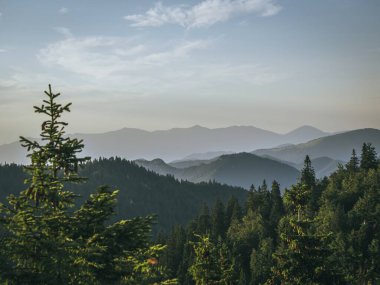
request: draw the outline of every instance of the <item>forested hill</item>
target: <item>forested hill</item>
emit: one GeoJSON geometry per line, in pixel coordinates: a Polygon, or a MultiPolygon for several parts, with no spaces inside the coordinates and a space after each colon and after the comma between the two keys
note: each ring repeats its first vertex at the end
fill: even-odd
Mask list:
{"type": "Polygon", "coordinates": [[[167,164],[163,160],[157,159],[151,161],[141,160],[136,161],[137,164],[155,172],[161,174],[170,174],[179,179],[183,179],[193,182],[199,182],[212,180],[234,186],[242,187],[249,190],[252,184],[257,187],[265,180],[269,182],[275,180],[281,184],[281,189],[288,187],[296,182],[300,174],[298,170],[284,163],[267,158],[260,157],[249,153],[238,153],[236,154],[223,155],[215,159],[207,161],[200,161],[199,165],[194,165],[189,167],[177,168],[167,164]]]}
{"type": "MultiPolygon", "coordinates": [[[[132,162],[118,158],[104,159],[94,160],[88,163],[79,173],[83,176],[88,177],[88,181],[84,184],[70,185],[74,192],[82,195],[83,199],[88,197],[100,185],[108,185],[114,189],[120,189],[117,207],[117,219],[152,214],[158,214],[157,225],[157,229],[167,230],[177,224],[185,224],[198,213],[204,202],[210,206],[215,204],[218,199],[226,203],[230,197],[234,196],[240,201],[244,201],[247,193],[244,189],[215,183],[206,183],[194,184],[189,182],[179,181],[171,176],[161,176],[136,165],[132,162]]],[[[4,201],[6,196],[12,193],[18,193],[26,188],[22,181],[26,178],[21,166],[11,165],[0,165],[0,195],[1,201],[4,201]]]]}

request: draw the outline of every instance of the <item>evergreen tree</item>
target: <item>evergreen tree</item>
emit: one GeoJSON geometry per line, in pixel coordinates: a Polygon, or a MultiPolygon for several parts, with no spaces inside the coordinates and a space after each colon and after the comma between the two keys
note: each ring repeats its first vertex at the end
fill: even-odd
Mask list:
{"type": "Polygon", "coordinates": [[[186,234],[185,230],[182,226],[178,225],[173,230],[168,239],[166,243],[167,247],[165,253],[161,259],[169,271],[171,275],[169,275],[173,278],[176,276],[180,266],[184,258],[184,246],[186,242],[186,234]]]}
{"type": "Polygon", "coordinates": [[[275,240],[277,237],[276,229],[281,218],[284,216],[285,212],[281,195],[280,189],[280,185],[275,181],[273,181],[271,190],[271,194],[270,198],[271,202],[271,206],[269,222],[269,229],[268,229],[271,233],[271,237],[275,240]]]}
{"type": "Polygon", "coordinates": [[[272,239],[269,238],[261,240],[260,245],[258,249],[253,249],[251,255],[250,259],[251,277],[251,284],[264,284],[268,279],[271,275],[272,256],[274,249],[272,239]]]}
{"type": "Polygon", "coordinates": [[[233,220],[235,220],[240,221],[242,214],[242,210],[237,199],[233,196],[229,199],[229,200],[227,204],[226,211],[226,231],[230,225],[231,225],[233,220]]]}
{"type": "Polygon", "coordinates": [[[196,232],[200,234],[210,234],[211,230],[211,219],[208,206],[204,203],[201,210],[197,220],[197,225],[196,232]]]}
{"type": "Polygon", "coordinates": [[[315,185],[316,181],[314,168],[312,167],[310,158],[307,154],[304,161],[304,166],[302,170],[301,171],[301,177],[300,182],[305,185],[309,188],[313,188],[315,185]]]}
{"type": "Polygon", "coordinates": [[[232,223],[229,229],[227,234],[229,242],[231,245],[231,250],[235,258],[236,266],[244,271],[244,275],[246,279],[249,283],[250,275],[250,255],[253,248],[257,249],[259,246],[261,240],[266,236],[265,223],[260,213],[249,210],[248,214],[242,218],[242,222],[236,222],[232,223]]]}
{"type": "Polygon", "coordinates": [[[282,232],[280,235],[282,244],[274,255],[276,263],[272,270],[275,277],[279,280],[281,284],[334,284],[334,275],[327,263],[327,258],[329,255],[329,251],[327,247],[327,240],[328,236],[318,235],[312,232],[313,221],[305,214],[310,191],[306,184],[298,184],[285,193],[285,201],[289,204],[292,211],[288,218],[289,225],[288,232],[282,232]]]}
{"type": "Polygon", "coordinates": [[[35,107],[35,112],[47,115],[48,119],[41,126],[41,143],[21,137],[22,144],[30,151],[31,164],[26,169],[30,176],[26,181],[29,187],[18,196],[10,195],[7,204],[0,204],[1,246],[0,281],[6,284],[109,284],[113,283],[144,284],[165,279],[161,266],[147,262],[149,258],[155,259],[163,247],[159,246],[150,246],[149,241],[152,217],[143,218],[139,217],[131,220],[122,220],[115,223],[109,223],[109,218],[113,213],[116,202],[117,191],[112,191],[102,187],[74,212],[72,208],[78,195],[66,189],[67,185],[84,181],[78,174],[78,166],[89,158],[77,158],[77,154],[84,148],[81,141],[67,137],[64,130],[67,123],[60,120],[62,113],[70,111],[70,104],[62,105],[55,101],[60,94],[54,94],[49,84],[49,91],[45,92],[47,98],[41,107],[35,107]]]}
{"type": "Polygon", "coordinates": [[[349,172],[354,173],[358,171],[359,169],[359,160],[356,154],[356,152],[354,148],[352,151],[352,155],[349,162],[346,164],[346,168],[349,172]]]}
{"type": "Polygon", "coordinates": [[[363,169],[367,171],[370,169],[377,169],[378,166],[377,155],[375,148],[373,147],[371,143],[363,143],[361,157],[360,168],[363,169]]]}
{"type": "Polygon", "coordinates": [[[216,240],[220,237],[221,238],[225,238],[226,228],[225,220],[226,222],[225,211],[224,206],[220,200],[218,199],[215,204],[211,214],[211,223],[212,231],[211,231],[213,239],[216,240]]]}
{"type": "Polygon", "coordinates": [[[304,161],[304,166],[302,170],[301,171],[301,176],[300,181],[301,185],[305,185],[310,191],[310,193],[308,196],[307,214],[311,217],[315,216],[317,211],[319,207],[319,200],[321,193],[321,187],[319,187],[318,188],[314,169],[312,166],[310,158],[307,154],[304,161]]]}
{"type": "Polygon", "coordinates": [[[230,260],[227,247],[225,247],[222,243],[215,245],[211,240],[209,236],[206,235],[202,236],[198,236],[199,241],[195,242],[192,242],[193,249],[195,253],[194,263],[190,266],[189,271],[193,277],[196,285],[202,285],[223,284],[230,285],[234,284],[233,279],[233,273],[234,267],[230,260]]]}

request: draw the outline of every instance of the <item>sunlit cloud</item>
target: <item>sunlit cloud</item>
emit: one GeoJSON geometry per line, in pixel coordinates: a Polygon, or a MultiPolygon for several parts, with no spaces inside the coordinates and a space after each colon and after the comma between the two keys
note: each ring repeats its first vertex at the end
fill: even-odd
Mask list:
{"type": "Polygon", "coordinates": [[[138,27],[158,27],[167,24],[174,24],[179,25],[185,28],[195,28],[208,27],[220,22],[224,22],[238,15],[243,14],[254,13],[263,17],[275,15],[282,9],[274,0],[205,0],[193,6],[182,5],[178,6],[165,6],[160,2],[156,3],[153,8],[150,9],[143,14],[126,15],[124,19],[132,22],[131,26],[138,27]]]}

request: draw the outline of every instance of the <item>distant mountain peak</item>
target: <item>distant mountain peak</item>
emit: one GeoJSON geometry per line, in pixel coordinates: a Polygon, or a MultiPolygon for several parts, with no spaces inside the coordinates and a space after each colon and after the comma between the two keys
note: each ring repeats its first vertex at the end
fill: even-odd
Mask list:
{"type": "Polygon", "coordinates": [[[321,130],[313,126],[309,125],[303,125],[285,134],[286,135],[294,134],[303,132],[309,132],[320,133],[324,135],[326,135],[330,133],[321,130]]]}
{"type": "Polygon", "coordinates": [[[209,129],[205,127],[197,124],[192,126],[191,125],[190,129],[209,129]]]}

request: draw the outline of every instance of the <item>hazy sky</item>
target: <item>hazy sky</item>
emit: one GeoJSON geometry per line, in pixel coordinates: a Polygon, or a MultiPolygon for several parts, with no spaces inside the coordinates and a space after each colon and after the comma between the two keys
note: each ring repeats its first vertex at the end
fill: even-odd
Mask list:
{"type": "Polygon", "coordinates": [[[327,131],[334,131],[368,127],[380,128],[380,0],[206,0],[202,1],[92,0],[83,1],[37,0],[0,0],[0,143],[11,142],[21,135],[36,136],[43,118],[33,113],[32,106],[40,103],[49,82],[54,89],[61,92],[63,102],[73,102],[72,113],[65,118],[70,122],[69,132],[101,132],[127,127],[133,127],[151,130],[191,126],[197,124],[209,127],[218,127],[234,125],[251,125],[283,133],[302,125],[312,125],[327,131]]]}

